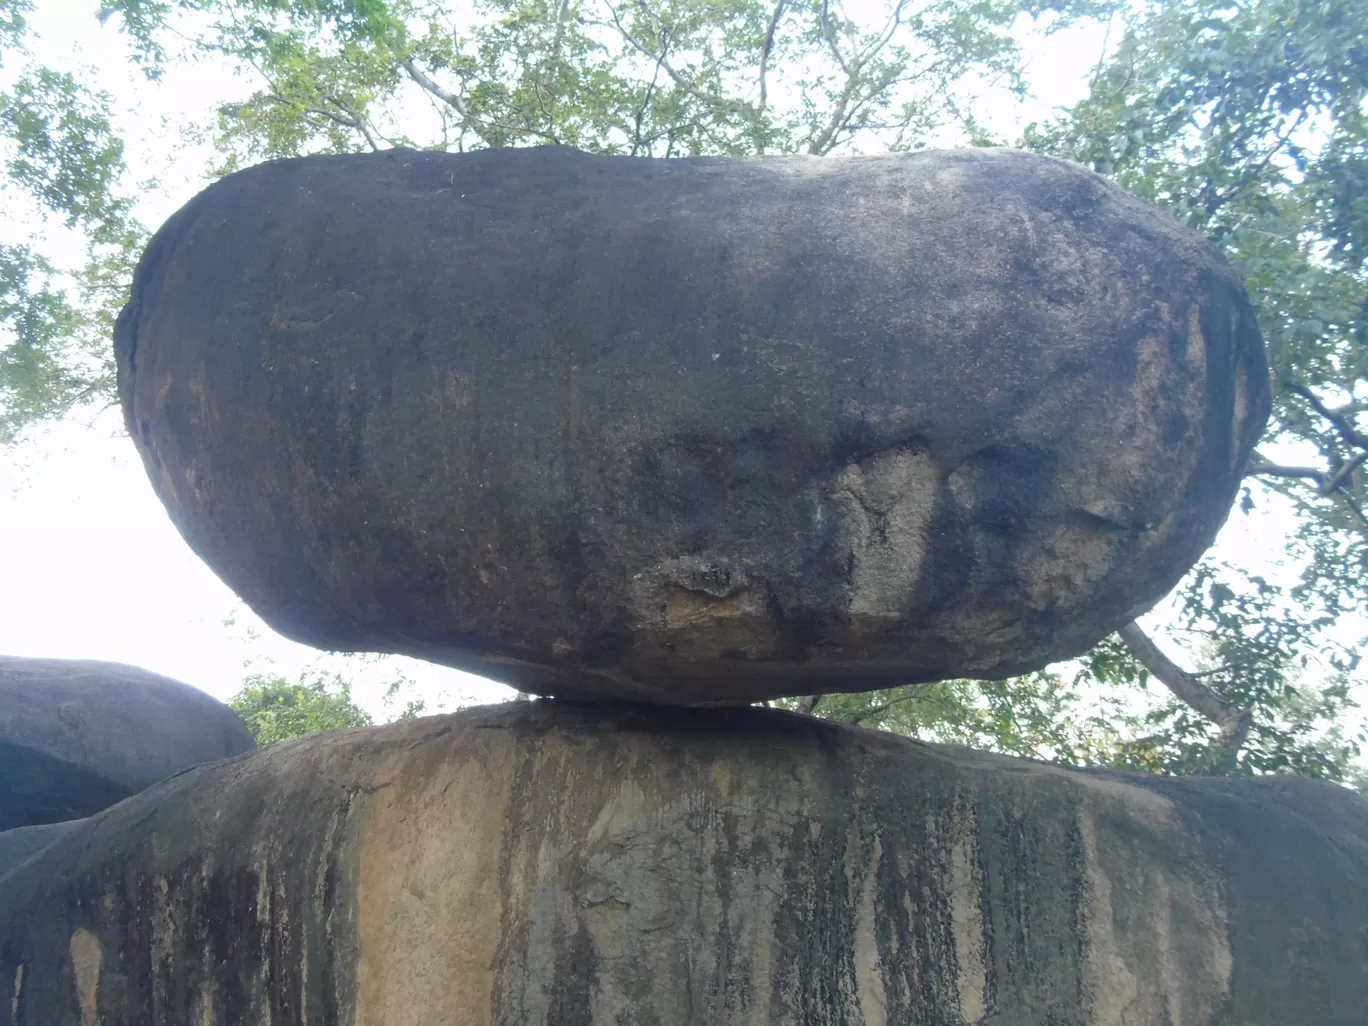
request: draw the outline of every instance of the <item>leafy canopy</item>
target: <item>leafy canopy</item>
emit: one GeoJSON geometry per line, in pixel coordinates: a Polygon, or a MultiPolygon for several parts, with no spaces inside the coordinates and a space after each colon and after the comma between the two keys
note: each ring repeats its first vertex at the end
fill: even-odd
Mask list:
{"type": "Polygon", "coordinates": [[[352,702],[350,686],[344,679],[319,675],[305,675],[296,683],[278,675],[258,674],[248,677],[240,691],[229,701],[230,706],[243,720],[258,746],[262,747],[311,733],[370,726],[373,718],[352,702]]]}

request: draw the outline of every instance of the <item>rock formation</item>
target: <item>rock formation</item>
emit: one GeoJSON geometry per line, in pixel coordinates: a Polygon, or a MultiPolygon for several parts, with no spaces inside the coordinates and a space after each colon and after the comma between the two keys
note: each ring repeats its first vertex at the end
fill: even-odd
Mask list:
{"type": "Polygon", "coordinates": [[[116,335],[125,417],[157,490],[189,543],[272,627],[321,648],[402,652],[470,669],[531,691],[691,704],[1024,672],[1081,652],[1162,597],[1205,549],[1224,520],[1270,405],[1261,339],[1236,275],[1202,239],[1079,167],[1022,153],[982,150],[842,159],[635,160],[551,148],[444,155],[408,152],[277,161],[224,178],[181,209],[149,245],[116,335]]]}
{"type": "Polygon", "coordinates": [[[90,815],[186,767],[250,751],[255,744],[241,721],[231,709],[195,687],[142,670],[113,663],[0,656],[0,830],[69,820],[90,815]]]}
{"type": "MultiPolygon", "coordinates": [[[[85,820],[0,834],[0,1026],[904,1026],[1368,1026],[1368,803],[1336,786],[1292,778],[1197,781],[1082,771],[919,743],[770,710],[664,708],[1027,670],[1083,650],[1162,595],[1203,551],[1224,519],[1269,406],[1261,342],[1238,280],[1205,243],[1078,167],[1017,153],[980,151],[841,160],[635,161],[554,149],[450,156],[408,152],[279,162],[230,176],[191,201],[152,241],[116,331],[121,400],[153,483],[190,544],[275,627],[316,645],[411,653],[487,673],[528,690],[656,703],[536,701],[308,738],[183,772],[85,820]]],[[[8,733],[0,693],[0,771],[11,750],[134,791],[170,768],[120,775],[154,718],[122,697],[89,749],[29,728],[8,733]]]]}
{"type": "Polygon", "coordinates": [[[78,826],[0,881],[0,1023],[4,1026],[314,1024],[369,1026],[762,1026],[925,1024],[1015,1026],[1364,1026],[1368,1010],[1368,804],[1337,786],[1293,778],[1182,780],[1069,771],[761,710],[672,710],[530,702],[306,739],[182,774],[78,826]]]}

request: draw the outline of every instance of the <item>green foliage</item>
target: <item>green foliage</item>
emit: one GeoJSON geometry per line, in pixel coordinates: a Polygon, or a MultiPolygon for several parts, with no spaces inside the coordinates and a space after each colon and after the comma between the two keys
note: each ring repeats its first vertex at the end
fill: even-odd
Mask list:
{"type": "Polygon", "coordinates": [[[3,67],[6,51],[16,47],[28,34],[27,20],[25,16],[32,8],[32,4],[26,0],[0,0],[0,67],[3,67]]]}
{"type": "MultiPolygon", "coordinates": [[[[35,223],[31,238],[0,240],[0,444],[11,440],[26,424],[63,415],[82,402],[110,400],[114,381],[109,341],[112,318],[125,297],[132,260],[142,236],[130,217],[128,200],[117,192],[125,168],[122,142],[112,129],[109,95],[88,88],[72,74],[34,65],[22,70],[8,91],[0,92],[0,154],[4,155],[2,191],[6,195],[11,232],[19,232],[26,211],[35,223]],[[58,267],[35,244],[41,223],[54,214],[65,228],[80,231],[88,258],[80,268],[58,267]]],[[[26,36],[25,5],[0,1],[0,54],[19,47],[26,36]]]]}
{"type": "MultiPolygon", "coordinates": [[[[884,730],[922,740],[956,745],[1072,765],[1113,765],[1123,742],[1112,721],[1122,717],[1115,709],[1088,709],[1074,684],[1059,673],[1040,672],[1002,681],[953,680],[866,693],[825,695],[810,710],[820,717],[849,725],[884,730]]],[[[803,709],[801,699],[776,701],[778,708],[803,709]]]]}
{"type": "Polygon", "coordinates": [[[1143,691],[1153,699],[1143,712],[1132,716],[1123,742],[1107,762],[1116,767],[1182,775],[1205,774],[1252,775],[1285,771],[1342,782],[1352,776],[1363,736],[1346,736],[1337,725],[1355,705],[1349,693],[1358,655],[1325,635],[1334,622],[1332,615],[1313,616],[1291,604],[1281,588],[1237,568],[1209,561],[1201,564],[1184,585],[1178,619],[1187,650],[1199,656],[1201,680],[1225,700],[1251,713],[1251,729],[1238,754],[1222,750],[1215,726],[1159,687],[1116,638],[1107,640],[1088,654],[1076,683],[1082,687],[1143,691]]]}
{"type": "Polygon", "coordinates": [[[68,353],[69,341],[76,336],[80,317],[55,282],[56,270],[30,247],[0,245],[0,324],[9,330],[10,341],[0,346],[0,441],[6,441],[21,427],[58,406],[68,406],[85,390],[86,382],[68,353]]]}
{"type": "Polygon", "coordinates": [[[9,141],[11,153],[5,167],[7,187],[17,186],[28,191],[46,209],[66,215],[67,226],[85,225],[95,243],[109,241],[108,232],[120,230],[127,212],[127,201],[115,195],[113,189],[124,169],[122,141],[113,134],[109,118],[110,97],[104,93],[91,93],[70,74],[39,67],[23,75],[8,93],[0,96],[0,133],[9,141]]]}
{"type": "Polygon", "coordinates": [[[305,674],[295,683],[277,675],[257,674],[247,678],[242,688],[228,703],[242,718],[259,747],[321,731],[331,731],[372,725],[371,716],[351,702],[350,684],[338,677],[305,674]]]}
{"type": "MultiPolygon", "coordinates": [[[[560,143],[602,152],[665,156],[702,153],[833,152],[859,145],[912,147],[934,127],[962,120],[973,90],[986,78],[1019,89],[1019,57],[1011,29],[1021,10],[1009,0],[899,0],[850,12],[829,0],[651,0],[478,0],[455,15],[445,3],[414,0],[363,3],[267,2],[247,4],[189,0],[151,16],[141,0],[117,0],[105,12],[120,17],[151,71],[163,66],[175,37],[189,33],[196,51],[217,52],[254,69],[265,84],[251,99],[221,107],[221,140],[229,166],[263,157],[400,144],[444,149],[560,143]],[[416,99],[431,106],[422,137],[415,135],[411,113],[416,99]]],[[[1030,10],[1068,15],[1072,5],[1052,2],[1030,10]]]]}

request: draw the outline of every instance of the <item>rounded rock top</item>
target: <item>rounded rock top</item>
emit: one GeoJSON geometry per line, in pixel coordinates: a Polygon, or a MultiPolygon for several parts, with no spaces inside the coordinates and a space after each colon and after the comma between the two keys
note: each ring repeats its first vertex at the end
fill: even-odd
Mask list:
{"type": "Polygon", "coordinates": [[[1270,405],[1259,329],[1237,275],[1205,240],[1079,166],[1009,150],[968,150],[865,157],[643,160],[553,147],[451,155],[409,151],[277,161],[228,176],[193,199],[151,241],[116,329],[119,387],[129,430],[174,521],[199,555],[277,631],[323,648],[407,653],[486,675],[531,692],[696,705],[1024,672],[1079,654],[1167,594],[1211,542],[1227,515],[1270,405]]]}
{"type": "Polygon", "coordinates": [[[0,831],[30,827],[88,816],[191,766],[239,755],[256,748],[251,735],[233,709],[188,684],[134,667],[101,661],[0,656],[0,831]]]}

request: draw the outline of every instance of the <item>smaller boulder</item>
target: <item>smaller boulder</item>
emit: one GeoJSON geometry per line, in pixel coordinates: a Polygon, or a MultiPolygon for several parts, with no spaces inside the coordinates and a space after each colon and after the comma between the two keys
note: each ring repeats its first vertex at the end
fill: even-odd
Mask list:
{"type": "Polygon", "coordinates": [[[65,822],[35,825],[0,831],[0,877],[10,870],[44,849],[84,821],[76,820],[65,822]]]}
{"type": "Polygon", "coordinates": [[[76,819],[95,813],[189,766],[237,755],[256,747],[240,718],[223,703],[187,684],[140,669],[114,663],[0,656],[0,831],[76,819]]]}

